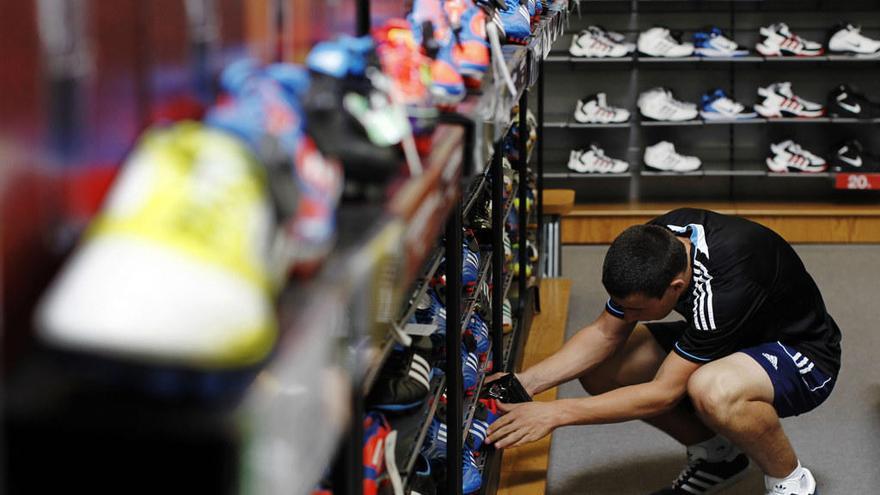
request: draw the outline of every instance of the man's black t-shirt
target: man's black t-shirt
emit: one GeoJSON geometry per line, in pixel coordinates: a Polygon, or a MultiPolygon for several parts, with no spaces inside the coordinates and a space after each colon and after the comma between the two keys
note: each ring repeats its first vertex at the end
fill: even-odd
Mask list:
{"type": "MultiPolygon", "coordinates": [[[[796,348],[812,360],[826,373],[836,374],[840,366],[840,330],[826,310],[820,291],[791,246],[772,230],[748,220],[697,209],[677,209],[648,222],[667,228],[677,235],[688,237],[692,244],[693,275],[690,286],[679,300],[675,308],[688,322],[687,328],[673,348],[681,357],[694,362],[705,363],[761,343],[778,341],[796,348]]],[[[609,313],[615,314],[613,305],[609,303],[609,313]]]]}

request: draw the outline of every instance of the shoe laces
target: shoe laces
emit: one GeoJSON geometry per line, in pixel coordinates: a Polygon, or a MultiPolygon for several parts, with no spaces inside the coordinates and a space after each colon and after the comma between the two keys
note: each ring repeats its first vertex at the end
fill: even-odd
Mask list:
{"type": "Polygon", "coordinates": [[[673,480],[673,487],[677,488],[681,486],[690,479],[704,461],[704,459],[695,456],[690,453],[687,454],[688,461],[686,466],[681,472],[676,479],[673,480]]]}

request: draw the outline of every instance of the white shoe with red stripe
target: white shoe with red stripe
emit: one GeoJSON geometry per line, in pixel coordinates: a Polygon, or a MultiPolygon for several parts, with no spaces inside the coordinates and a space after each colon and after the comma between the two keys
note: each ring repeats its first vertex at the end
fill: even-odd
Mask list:
{"type": "MultiPolygon", "coordinates": [[[[628,43],[614,39],[597,28],[593,29],[584,30],[577,34],[573,35],[569,51],[572,56],[577,57],[602,58],[618,58],[626,56],[633,52],[635,47],[632,43],[628,43]]],[[[615,36],[619,33],[613,33],[615,36]]]]}
{"type": "Polygon", "coordinates": [[[612,173],[625,173],[629,168],[629,164],[622,160],[611,158],[606,156],[604,150],[593,144],[590,149],[581,151],[573,150],[570,153],[570,158],[567,165],[569,169],[579,173],[595,173],[599,174],[612,173]]]}
{"type": "Polygon", "coordinates": [[[760,28],[760,33],[764,38],[762,41],[756,44],[756,51],[762,55],[767,56],[782,56],[786,55],[803,57],[818,56],[824,54],[824,48],[821,43],[806,40],[795,34],[791,33],[789,27],[784,23],[778,23],[772,25],[760,28]]]}
{"type": "Polygon", "coordinates": [[[803,99],[793,93],[790,82],[779,82],[766,87],[758,88],[757,93],[763,100],[754,106],[755,111],[763,117],[768,118],[789,116],[794,117],[822,117],[825,113],[825,108],[820,104],[803,99]]]}
{"type": "Polygon", "coordinates": [[[582,123],[619,123],[626,122],[630,117],[630,112],[625,109],[608,106],[605,93],[599,93],[591,97],[588,97],[578,101],[574,115],[576,121],[582,123]]]}
{"type": "Polygon", "coordinates": [[[773,156],[767,158],[766,163],[770,171],[779,173],[784,172],[798,172],[813,173],[824,172],[827,168],[827,163],[823,158],[801,148],[801,146],[791,140],[787,140],[776,144],[771,144],[771,152],[773,156]]]}

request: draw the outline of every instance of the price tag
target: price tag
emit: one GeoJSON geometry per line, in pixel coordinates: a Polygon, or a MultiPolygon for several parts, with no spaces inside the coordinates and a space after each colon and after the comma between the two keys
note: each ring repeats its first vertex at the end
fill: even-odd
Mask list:
{"type": "Polygon", "coordinates": [[[863,174],[847,173],[838,173],[835,178],[835,189],[850,190],[875,190],[880,189],[880,173],[863,174]]]}

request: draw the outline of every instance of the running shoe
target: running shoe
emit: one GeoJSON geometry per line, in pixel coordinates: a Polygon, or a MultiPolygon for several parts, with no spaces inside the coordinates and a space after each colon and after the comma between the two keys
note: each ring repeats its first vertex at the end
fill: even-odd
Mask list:
{"type": "Polygon", "coordinates": [[[462,469],[462,493],[467,494],[476,492],[482,487],[482,476],[479,469],[476,464],[473,451],[465,446],[462,451],[463,462],[462,469]]]}
{"type": "Polygon", "coordinates": [[[701,97],[700,108],[700,116],[706,120],[738,120],[753,119],[757,117],[757,113],[753,111],[747,111],[745,106],[733,100],[721,89],[716,89],[715,91],[705,94],[701,97]]]}
{"type": "Polygon", "coordinates": [[[499,10],[500,17],[508,43],[526,45],[531,34],[531,23],[527,5],[519,0],[504,0],[505,8],[499,10]]]}
{"type": "Polygon", "coordinates": [[[342,168],[339,163],[321,152],[312,137],[306,133],[306,124],[301,103],[309,87],[308,76],[304,69],[288,64],[277,64],[261,67],[251,60],[243,60],[230,65],[221,75],[221,83],[226,96],[206,114],[205,124],[229,132],[244,140],[261,161],[271,168],[278,166],[291,177],[290,184],[298,194],[279,189],[285,182],[274,178],[270,184],[275,189],[282,214],[286,217],[284,230],[286,234],[281,262],[293,273],[306,274],[314,272],[332,248],[335,240],[335,216],[344,181],[342,168]]]}
{"type": "Polygon", "coordinates": [[[787,140],[782,142],[771,145],[771,156],[766,159],[767,166],[770,171],[779,173],[788,172],[796,172],[813,173],[824,172],[828,167],[826,162],[823,158],[803,149],[801,146],[791,140],[787,140]]]}
{"type": "Polygon", "coordinates": [[[408,347],[398,346],[384,365],[376,382],[373,386],[367,399],[370,406],[380,410],[395,411],[402,411],[411,409],[423,403],[430,393],[430,384],[433,377],[432,371],[434,359],[434,347],[429,336],[412,336],[412,344],[408,347]]]}
{"type": "Polygon", "coordinates": [[[579,173],[593,173],[597,174],[618,173],[626,172],[629,168],[629,164],[623,160],[607,157],[604,151],[596,145],[592,144],[589,150],[571,150],[568,166],[569,169],[579,173]]]}
{"type": "Polygon", "coordinates": [[[762,101],[754,107],[758,114],[767,118],[791,116],[789,117],[822,117],[825,113],[825,108],[820,104],[803,99],[793,93],[790,82],[774,83],[767,87],[759,87],[757,92],[762,101]]]}
{"type": "Polygon", "coordinates": [[[606,93],[599,93],[577,101],[574,117],[577,122],[584,123],[620,123],[628,121],[630,117],[630,113],[627,109],[613,107],[607,104],[606,93]]]}
{"type": "Polygon", "coordinates": [[[699,56],[708,57],[740,57],[748,55],[749,51],[745,49],[740,49],[737,43],[727,37],[721,29],[713,26],[701,31],[694,33],[693,40],[695,48],[694,53],[699,56]]]}
{"type": "Polygon", "coordinates": [[[880,117],[880,105],[867,99],[864,95],[857,92],[849,86],[845,84],[841,84],[830,92],[828,98],[828,109],[832,116],[865,119],[871,119],[880,117]]]}
{"type": "Polygon", "coordinates": [[[708,493],[714,493],[732,485],[739,481],[746,475],[750,462],[745,454],[740,453],[734,457],[720,462],[709,462],[702,457],[692,454],[688,454],[688,463],[670,487],[655,492],[651,495],[688,495],[708,493]]]}
{"type": "Polygon", "coordinates": [[[474,4],[472,0],[445,0],[444,7],[452,29],[455,34],[452,56],[469,86],[478,87],[491,62],[490,57],[490,47],[486,30],[486,13],[474,4]]]}
{"type": "Polygon", "coordinates": [[[412,10],[407,19],[410,24],[416,41],[433,60],[431,67],[431,76],[432,82],[431,91],[437,103],[443,106],[453,105],[461,101],[466,95],[464,80],[453,54],[455,38],[444,9],[442,0],[413,0],[412,10]]]}
{"type": "Polygon", "coordinates": [[[671,143],[666,141],[662,141],[654,145],[646,147],[644,155],[644,162],[647,167],[661,171],[676,172],[684,173],[698,170],[702,165],[699,157],[681,155],[675,150],[675,146],[671,143]]]}
{"type": "Polygon", "coordinates": [[[619,33],[610,33],[597,26],[590,26],[586,29],[573,35],[569,49],[569,53],[575,57],[600,58],[620,58],[629,55],[635,51],[635,45],[624,41],[621,34],[619,39],[615,35],[619,35],[619,33]]]}
{"type": "Polygon", "coordinates": [[[847,23],[838,27],[834,33],[830,36],[828,47],[831,52],[842,53],[850,53],[860,56],[871,57],[880,55],[880,41],[869,38],[865,36],[861,33],[861,27],[847,23]]]}
{"type": "Polygon", "coordinates": [[[802,466],[803,472],[799,479],[787,480],[771,485],[769,484],[767,476],[765,474],[765,486],[767,490],[766,495],[818,495],[816,482],[810,470],[802,466]]]}
{"type": "Polygon", "coordinates": [[[820,43],[812,41],[806,40],[797,35],[792,33],[789,28],[785,23],[778,23],[772,25],[760,28],[760,33],[763,38],[762,41],[756,44],[756,51],[762,55],[767,56],[798,56],[802,57],[819,56],[824,54],[824,48],[820,43]]]}
{"type": "Polygon", "coordinates": [[[91,355],[101,355],[121,363],[202,371],[247,370],[266,360],[278,337],[273,297],[279,284],[271,263],[270,249],[275,233],[273,207],[268,194],[266,172],[243,143],[224,132],[187,121],[168,128],[147,131],[127,159],[102,208],[69,261],[64,266],[37,307],[36,324],[39,337],[51,347],[91,355]]]}
{"type": "Polygon", "coordinates": [[[642,116],[651,119],[661,121],[685,121],[695,119],[698,115],[697,105],[692,103],[682,102],[675,99],[671,90],[660,87],[656,87],[641,94],[638,100],[638,106],[642,116]]]}
{"type": "Polygon", "coordinates": [[[880,169],[880,158],[869,154],[865,151],[862,145],[858,140],[853,139],[844,143],[836,149],[832,155],[831,160],[832,171],[836,173],[877,173],[880,169]]]}
{"type": "MultiPolygon", "coordinates": [[[[480,366],[478,357],[475,351],[475,344],[472,339],[470,346],[463,341],[461,350],[462,356],[462,371],[464,390],[468,391],[475,388],[479,379],[480,366]]],[[[468,337],[464,334],[463,338],[468,337]]]]}
{"type": "Polygon", "coordinates": [[[477,314],[471,315],[471,317],[466,330],[474,339],[475,345],[475,349],[478,354],[484,354],[491,348],[491,340],[488,326],[484,320],[477,314]]]}
{"type": "Polygon", "coordinates": [[[679,36],[671,32],[668,28],[660,27],[655,27],[643,32],[639,34],[637,45],[639,53],[649,56],[671,58],[687,57],[693,55],[694,51],[694,45],[689,42],[682,42],[679,36]]]}

